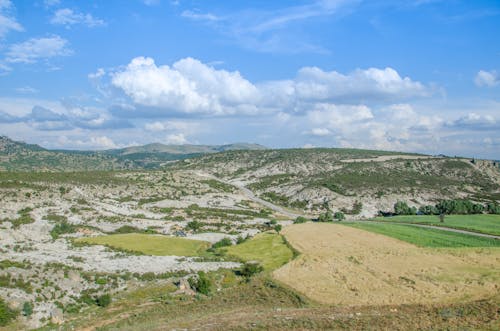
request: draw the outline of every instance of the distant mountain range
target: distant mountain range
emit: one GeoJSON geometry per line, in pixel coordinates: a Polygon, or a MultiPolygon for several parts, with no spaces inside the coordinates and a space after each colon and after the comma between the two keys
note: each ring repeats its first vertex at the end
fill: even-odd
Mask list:
{"type": "Polygon", "coordinates": [[[156,143],[139,146],[133,146],[125,148],[100,151],[49,150],[38,145],[15,141],[5,136],[0,136],[0,170],[21,171],[39,170],[44,171],[63,171],[102,170],[149,169],[157,168],[166,162],[185,159],[211,153],[215,153],[233,150],[262,150],[267,148],[257,144],[240,143],[223,145],[168,145],[156,143]]]}

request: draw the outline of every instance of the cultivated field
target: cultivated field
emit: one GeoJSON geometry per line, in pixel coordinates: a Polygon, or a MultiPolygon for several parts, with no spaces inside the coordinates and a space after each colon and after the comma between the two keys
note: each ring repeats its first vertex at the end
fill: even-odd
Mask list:
{"type": "Polygon", "coordinates": [[[437,226],[441,226],[488,234],[500,235],[500,215],[493,215],[478,214],[474,215],[446,215],[444,222],[440,222],[439,216],[427,215],[421,215],[417,216],[413,215],[409,216],[404,215],[400,216],[386,217],[379,217],[374,220],[380,221],[421,224],[427,224],[437,226]]]}
{"type": "Polygon", "coordinates": [[[288,227],[283,232],[288,241],[303,254],[273,273],[274,277],[316,301],[325,304],[336,304],[353,306],[368,305],[431,303],[441,302],[448,303],[489,297],[499,293],[500,271],[500,248],[464,249],[443,249],[421,248],[395,239],[342,225],[307,223],[288,227]]]}
{"type": "Polygon", "coordinates": [[[447,231],[436,228],[425,228],[402,224],[379,223],[367,222],[354,222],[350,223],[346,222],[342,224],[395,238],[421,247],[500,247],[500,240],[492,238],[481,237],[472,235],[447,231]]]}

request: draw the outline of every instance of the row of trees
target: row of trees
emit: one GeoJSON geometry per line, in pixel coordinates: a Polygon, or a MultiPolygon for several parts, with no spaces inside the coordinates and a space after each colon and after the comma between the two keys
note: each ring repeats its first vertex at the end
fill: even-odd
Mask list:
{"type": "Polygon", "coordinates": [[[486,205],[479,203],[475,203],[469,200],[444,200],[434,205],[421,206],[417,211],[417,207],[410,207],[406,202],[400,201],[396,202],[394,206],[394,215],[416,215],[417,213],[427,215],[456,214],[480,214],[485,212],[492,214],[500,214],[500,205],[493,203],[489,203],[486,205]]]}

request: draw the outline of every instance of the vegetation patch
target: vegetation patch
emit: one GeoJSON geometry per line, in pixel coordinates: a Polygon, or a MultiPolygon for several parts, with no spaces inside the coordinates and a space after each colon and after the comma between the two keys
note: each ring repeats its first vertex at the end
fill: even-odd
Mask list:
{"type": "Polygon", "coordinates": [[[422,247],[500,247],[500,240],[452,232],[438,229],[424,228],[410,225],[398,224],[363,222],[353,222],[351,223],[341,223],[349,226],[388,236],[422,247]]]}
{"type": "Polygon", "coordinates": [[[288,247],[282,236],[275,233],[266,232],[257,235],[253,238],[241,244],[224,248],[227,255],[236,257],[244,261],[258,261],[263,266],[265,270],[273,270],[281,266],[291,260],[294,255],[293,251],[288,247]]]}
{"type": "Polygon", "coordinates": [[[103,245],[113,248],[129,251],[137,252],[148,255],[167,256],[198,256],[203,254],[206,249],[211,245],[207,242],[159,235],[155,235],[131,233],[132,234],[118,234],[88,238],[79,238],[74,241],[80,243],[103,245]]]}
{"type": "Polygon", "coordinates": [[[441,222],[439,216],[427,215],[421,215],[382,217],[374,218],[378,221],[389,222],[396,222],[418,224],[426,224],[436,226],[440,226],[465,230],[482,233],[496,235],[500,235],[500,215],[480,214],[474,215],[446,215],[444,218],[444,222],[441,222]]]}

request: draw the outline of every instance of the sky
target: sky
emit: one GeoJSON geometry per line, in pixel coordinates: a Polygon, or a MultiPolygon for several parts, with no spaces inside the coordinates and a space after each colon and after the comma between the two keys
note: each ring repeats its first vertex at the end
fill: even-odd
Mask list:
{"type": "Polygon", "coordinates": [[[306,1],[122,0],[81,1],[60,0],[0,0],[0,135],[55,149],[107,149],[158,142],[166,144],[223,144],[239,142],[256,143],[275,148],[307,147],[337,147],[377,149],[500,159],[500,1],[436,0],[313,0],[306,1]]]}

